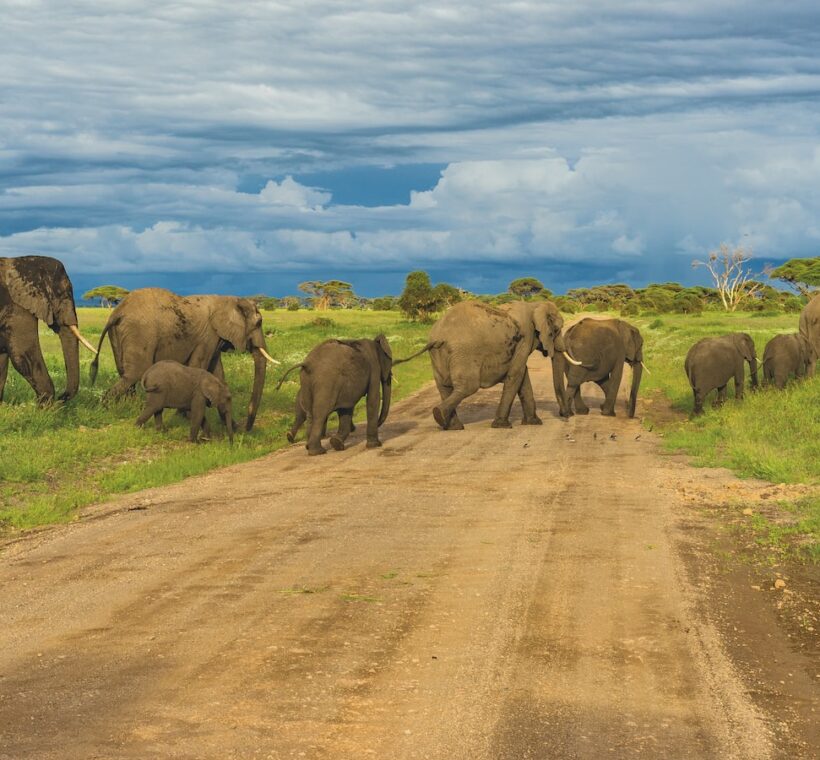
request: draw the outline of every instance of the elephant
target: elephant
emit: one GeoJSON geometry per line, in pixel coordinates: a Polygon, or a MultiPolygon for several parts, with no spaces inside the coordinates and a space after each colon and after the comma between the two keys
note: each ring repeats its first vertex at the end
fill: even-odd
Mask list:
{"type": "Polygon", "coordinates": [[[631,419],[635,416],[637,396],[642,377],[643,363],[643,339],[638,329],[629,323],[619,319],[597,319],[585,318],[570,327],[564,334],[564,341],[567,351],[583,365],[568,365],[562,356],[558,357],[557,362],[560,379],[566,376],[567,386],[560,398],[561,416],[568,417],[573,414],[573,402],[577,414],[589,414],[589,409],[582,400],[580,387],[583,382],[596,382],[606,395],[601,410],[603,416],[615,416],[615,405],[625,363],[629,364],[632,370],[632,379],[628,404],[628,415],[631,419]]]}
{"type": "MultiPolygon", "coordinates": [[[[231,296],[209,295],[180,296],[161,288],[146,288],[130,292],[112,312],[100,336],[99,348],[108,333],[120,379],[105,395],[110,398],[116,398],[134,387],[148,368],[158,361],[168,359],[209,371],[224,381],[221,352],[232,349],[252,352],[255,366],[254,380],[245,426],[247,432],[252,429],[259,406],[265,379],[266,362],[279,363],[267,353],[262,326],[262,315],[251,300],[231,296]]],[[[97,378],[99,355],[91,365],[91,383],[97,378]]]]}
{"type": "Polygon", "coordinates": [[[367,448],[380,447],[378,429],[388,417],[392,394],[392,352],[386,337],[381,334],[373,339],[341,340],[332,339],[323,342],[311,350],[304,361],[289,368],[280,379],[277,390],[293,370],[300,369],[300,388],[296,402],[296,419],[287,437],[292,442],[299,428],[308,419],[308,437],[306,446],[309,455],[319,455],[327,453],[321,442],[325,434],[329,415],[335,411],[339,416],[339,430],[329,441],[334,450],[344,450],[346,440],[353,428],[352,419],[354,408],[360,399],[366,395],[367,423],[367,448]]]}
{"type": "Polygon", "coordinates": [[[820,294],[816,294],[804,308],[801,313],[799,323],[799,332],[808,342],[812,349],[812,354],[810,358],[807,370],[808,377],[815,374],[817,361],[820,359],[820,294]]]}
{"type": "Polygon", "coordinates": [[[153,415],[157,431],[163,431],[162,414],[165,407],[190,412],[190,441],[196,444],[201,427],[207,439],[211,434],[205,412],[207,406],[215,406],[226,428],[229,440],[233,443],[233,426],[231,393],[225,382],[206,370],[184,365],[172,360],[162,360],[151,366],[142,376],[141,384],[146,393],[146,404],[135,423],[140,428],[153,415]]]}
{"type": "Polygon", "coordinates": [[[502,396],[492,424],[494,428],[511,428],[509,416],[514,397],[518,394],[523,410],[522,425],[542,424],[536,413],[534,396],[527,368],[528,357],[536,349],[553,359],[565,349],[561,332],[563,320],[555,304],[548,301],[528,302],[520,301],[506,304],[501,308],[494,308],[476,301],[465,301],[452,306],[431,328],[429,348],[434,377],[442,402],[433,409],[434,420],[445,430],[460,430],[464,427],[457,414],[458,403],[482,388],[487,388],[503,382],[502,396]]]}
{"type": "Polygon", "coordinates": [[[762,361],[763,379],[765,384],[774,384],[779,389],[784,388],[789,376],[793,373],[797,378],[806,375],[813,353],[811,345],[805,337],[799,333],[777,335],[768,342],[765,348],[762,361]]]}
{"type": "Polygon", "coordinates": [[[747,333],[733,333],[724,336],[703,338],[693,345],[687,354],[684,367],[694,394],[694,415],[702,414],[704,398],[713,390],[718,389],[717,406],[725,401],[728,381],[734,377],[735,396],[738,400],[744,396],[744,361],[749,363],[752,388],[758,388],[757,363],[754,341],[747,333]]]}
{"type": "Polygon", "coordinates": [[[48,373],[43,357],[38,334],[38,319],[59,335],[66,371],[66,388],[59,398],[64,401],[73,398],[79,390],[79,342],[94,352],[93,347],[79,332],[72,285],[63,264],[55,258],[40,256],[0,257],[0,402],[3,397],[9,361],[33,389],[40,403],[51,401],[55,396],[54,384],[48,373]]]}

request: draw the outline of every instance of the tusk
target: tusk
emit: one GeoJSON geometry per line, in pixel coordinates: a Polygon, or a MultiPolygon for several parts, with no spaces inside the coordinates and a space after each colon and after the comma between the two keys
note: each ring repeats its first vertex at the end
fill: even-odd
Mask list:
{"type": "Polygon", "coordinates": [[[563,354],[570,363],[576,366],[583,366],[582,362],[576,360],[572,357],[570,355],[568,351],[562,351],[561,353],[563,354]]]}
{"type": "Polygon", "coordinates": [[[69,328],[70,331],[84,346],[95,354],[98,353],[94,346],[85,338],[81,334],[76,325],[70,325],[69,328]]]}
{"type": "Polygon", "coordinates": [[[647,373],[647,374],[651,374],[650,370],[648,368],[644,363],[645,362],[641,361],[640,364],[647,373]]]}
{"type": "Polygon", "coordinates": [[[268,354],[266,350],[260,347],[258,349],[262,356],[269,362],[273,364],[282,364],[280,362],[268,354]]]}

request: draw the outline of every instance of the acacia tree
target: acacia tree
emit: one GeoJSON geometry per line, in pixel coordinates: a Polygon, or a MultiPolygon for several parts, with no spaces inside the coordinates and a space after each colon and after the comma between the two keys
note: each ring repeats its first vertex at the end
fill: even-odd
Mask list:
{"type": "Polygon", "coordinates": [[[510,283],[508,287],[509,292],[521,298],[531,297],[540,293],[544,290],[544,285],[537,279],[533,277],[523,277],[515,280],[510,283]]]}
{"type": "Polygon", "coordinates": [[[706,261],[696,260],[692,262],[693,268],[706,267],[711,275],[725,310],[733,312],[745,301],[753,297],[763,287],[763,283],[755,281],[753,271],[746,265],[752,258],[751,253],[741,246],[732,247],[726,243],[721,243],[719,249],[710,252],[706,261]]]}
{"type": "Polygon", "coordinates": [[[113,308],[128,295],[129,291],[119,286],[107,285],[105,286],[99,286],[83,294],[83,300],[89,300],[99,299],[102,307],[113,308]]]}
{"type": "Polygon", "coordinates": [[[789,260],[779,267],[775,268],[770,274],[771,278],[779,279],[785,281],[795,290],[802,295],[807,295],[812,291],[812,287],[820,287],[820,256],[811,258],[797,258],[789,260]]]}
{"type": "Polygon", "coordinates": [[[310,296],[316,310],[326,310],[330,308],[346,307],[357,300],[357,296],[353,293],[352,284],[338,280],[323,281],[309,281],[298,284],[298,288],[310,296]]]}
{"type": "Polygon", "coordinates": [[[428,274],[421,270],[417,270],[407,275],[405,288],[400,297],[398,303],[401,310],[409,319],[417,321],[425,321],[442,306],[441,291],[437,294],[433,288],[428,274]]]}

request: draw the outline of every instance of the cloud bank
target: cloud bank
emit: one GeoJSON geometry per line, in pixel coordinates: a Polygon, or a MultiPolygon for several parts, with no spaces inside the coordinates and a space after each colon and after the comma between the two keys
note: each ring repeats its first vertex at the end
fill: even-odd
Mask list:
{"type": "Polygon", "coordinates": [[[180,2],[159,8],[148,2],[67,4],[45,1],[4,3],[0,51],[0,256],[37,252],[59,256],[73,272],[234,272],[407,270],[421,266],[460,271],[485,267],[502,277],[506,268],[563,266],[593,273],[602,266],[631,282],[682,276],[692,259],[725,240],[744,242],[763,260],[816,254],[820,235],[820,62],[816,3],[692,2],[461,3],[337,2],[180,2]],[[440,165],[437,181],[403,187],[399,204],[392,182],[406,183],[401,167],[440,165]],[[368,186],[359,203],[339,178],[355,168],[355,182],[368,186]]]}

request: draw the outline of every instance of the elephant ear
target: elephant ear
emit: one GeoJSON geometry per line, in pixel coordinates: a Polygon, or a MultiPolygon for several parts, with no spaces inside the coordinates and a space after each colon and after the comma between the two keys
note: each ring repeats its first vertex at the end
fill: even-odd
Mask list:
{"type": "Polygon", "coordinates": [[[201,384],[201,390],[203,394],[212,406],[217,406],[220,402],[224,393],[222,384],[217,378],[211,375],[201,384]]]}
{"type": "Polygon", "coordinates": [[[556,306],[550,302],[538,303],[533,309],[532,314],[533,325],[537,333],[544,352],[552,358],[555,348],[555,340],[560,335],[563,324],[563,320],[556,306]]]}
{"type": "Polygon", "coordinates": [[[391,375],[393,358],[391,349],[385,334],[380,334],[374,340],[379,358],[381,380],[386,383],[391,375]]]}
{"type": "Polygon", "coordinates": [[[643,361],[642,352],[643,340],[639,330],[629,323],[619,320],[618,325],[618,329],[625,346],[625,351],[626,359],[631,363],[643,361]]]}
{"type": "Polygon", "coordinates": [[[241,300],[227,297],[220,297],[216,307],[211,311],[210,322],[211,326],[220,338],[228,342],[238,351],[244,351],[248,340],[247,320],[248,316],[241,300]]]}
{"type": "Polygon", "coordinates": [[[745,361],[751,362],[755,356],[754,344],[750,336],[745,333],[736,333],[734,337],[735,344],[737,349],[745,361]]]}
{"type": "Polygon", "coordinates": [[[54,292],[51,273],[44,267],[37,268],[34,257],[22,257],[18,259],[7,259],[2,271],[2,275],[12,300],[17,305],[32,314],[39,320],[50,326],[55,324],[56,320],[55,308],[56,296],[54,292]]]}

